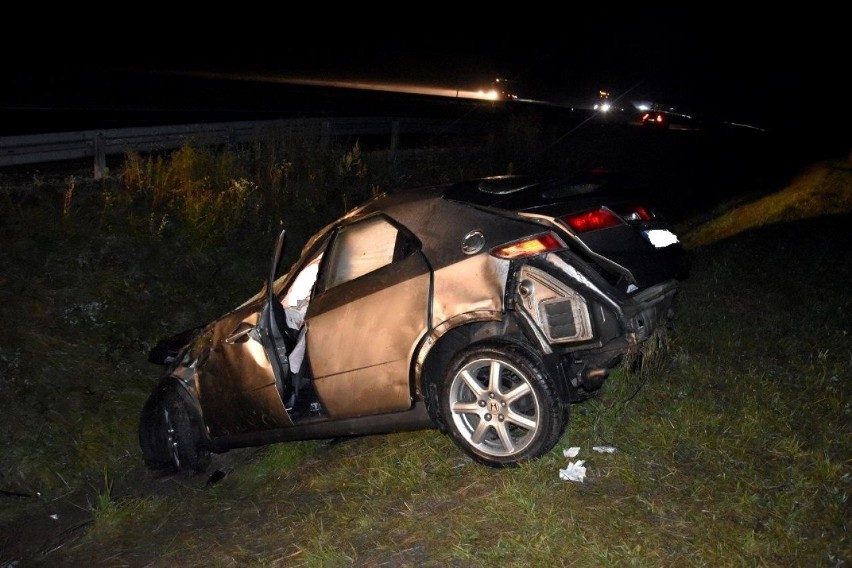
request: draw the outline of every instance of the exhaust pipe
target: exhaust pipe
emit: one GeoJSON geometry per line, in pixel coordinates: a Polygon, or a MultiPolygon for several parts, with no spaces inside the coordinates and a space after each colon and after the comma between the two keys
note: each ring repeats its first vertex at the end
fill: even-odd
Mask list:
{"type": "Polygon", "coordinates": [[[580,374],[580,382],[587,391],[591,391],[599,389],[608,376],[610,371],[609,368],[597,367],[585,367],[580,374]]]}

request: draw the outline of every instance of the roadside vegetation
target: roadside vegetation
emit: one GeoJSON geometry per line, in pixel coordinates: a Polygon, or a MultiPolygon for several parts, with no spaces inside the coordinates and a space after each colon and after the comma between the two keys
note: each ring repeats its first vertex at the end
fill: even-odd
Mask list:
{"type": "MultiPolygon", "coordinates": [[[[570,427],[554,453],[517,469],[494,470],[470,462],[437,430],[242,449],[217,456],[207,474],[159,478],[144,469],[136,435],[138,414],[160,370],[145,358],[158,339],[220,315],[260,289],[275,232],[288,228],[290,261],[313,231],[373,195],[392,188],[511,172],[540,154],[517,140],[541,136],[540,127],[517,125],[513,145],[488,149],[458,145],[388,154],[351,144],[319,150],[318,138],[294,139],[278,133],[240,149],[206,149],[189,145],[169,155],[126,155],[106,179],[94,182],[83,173],[0,177],[0,416],[0,565],[268,566],[625,565],[648,566],[847,566],[852,560],[849,527],[852,445],[852,265],[847,258],[852,246],[852,170],[846,161],[826,161],[747,203],[720,204],[710,219],[681,218],[693,268],[678,298],[674,321],[655,338],[642,361],[619,367],[597,397],[574,406],[570,427]],[[578,445],[588,473],[583,484],[561,481],[557,472],[569,462],[562,451],[578,445]],[[596,453],[594,446],[613,446],[615,453],[596,453]]],[[[554,169],[596,165],[591,154],[574,155],[574,162],[548,165],[554,169]]]]}
{"type": "Polygon", "coordinates": [[[709,221],[692,228],[684,239],[685,245],[693,248],[709,244],[732,236],[749,229],[771,224],[812,218],[827,215],[834,215],[852,211],[852,191],[850,187],[850,173],[852,166],[847,160],[828,160],[813,164],[802,171],[781,190],[737,207],[728,207],[709,221]]]}

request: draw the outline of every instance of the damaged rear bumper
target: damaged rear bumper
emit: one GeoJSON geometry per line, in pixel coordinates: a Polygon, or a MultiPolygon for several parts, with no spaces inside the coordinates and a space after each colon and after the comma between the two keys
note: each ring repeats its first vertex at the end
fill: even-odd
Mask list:
{"type": "Polygon", "coordinates": [[[678,281],[668,281],[651,287],[636,294],[631,298],[631,302],[624,307],[622,319],[626,333],[626,338],[629,344],[636,345],[646,340],[657,327],[671,316],[674,297],[678,290],[678,281]]]}

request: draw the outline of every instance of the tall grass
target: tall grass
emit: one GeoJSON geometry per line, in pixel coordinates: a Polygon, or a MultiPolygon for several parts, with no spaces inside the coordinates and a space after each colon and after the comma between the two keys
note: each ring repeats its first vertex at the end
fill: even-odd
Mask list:
{"type": "Polygon", "coordinates": [[[703,224],[690,228],[683,241],[688,247],[699,247],[734,235],[742,231],[774,223],[845,213],[852,210],[852,165],[846,160],[831,160],[813,164],[803,170],[780,191],[729,210],[703,224]]]}
{"type": "MultiPolygon", "coordinates": [[[[179,476],[157,480],[143,467],[136,438],[137,414],[160,369],[145,360],[156,339],[214,318],[260,288],[274,233],[285,225],[296,248],[317,228],[361,201],[386,189],[517,170],[542,156],[539,124],[515,125],[515,147],[415,149],[397,154],[363,150],[360,144],[323,147],[320,134],[269,132],[249,146],[212,149],[189,145],[171,154],[127,154],[115,176],[95,183],[81,173],[0,180],[0,416],[0,491],[0,527],[11,530],[21,519],[84,510],[89,522],[78,532],[65,532],[56,547],[17,549],[17,541],[0,539],[0,565],[22,559],[33,565],[445,566],[449,565],[698,566],[846,566],[852,559],[848,537],[850,434],[849,264],[835,255],[852,247],[840,221],[795,226],[793,241],[778,224],[692,251],[694,270],[678,298],[672,328],[661,331],[638,357],[615,371],[597,397],[573,407],[570,428],[553,453],[517,469],[491,471],[468,460],[438,431],[276,445],[214,456],[218,477],[179,476]],[[584,484],[565,483],[557,478],[568,446],[579,446],[589,469],[584,484]],[[595,454],[598,444],[617,447],[615,454],[595,454]]],[[[593,156],[578,154],[571,163],[593,164],[593,156]]]]}

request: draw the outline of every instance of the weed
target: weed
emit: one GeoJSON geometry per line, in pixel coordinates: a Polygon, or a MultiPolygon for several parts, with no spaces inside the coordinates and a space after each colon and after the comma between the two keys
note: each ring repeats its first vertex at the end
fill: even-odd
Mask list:
{"type": "MultiPolygon", "coordinates": [[[[95,185],[83,176],[38,177],[1,200],[0,297],[0,335],[1,489],[16,497],[3,496],[2,527],[43,512],[42,505],[84,497],[93,523],[66,545],[33,562],[54,565],[220,565],[297,566],[386,565],[437,566],[468,564],[618,566],[847,565],[852,559],[848,527],[852,352],[849,345],[849,280],[847,216],[768,226],[693,249],[693,272],[681,289],[672,323],[614,371],[597,397],[572,406],[573,419],[556,451],[522,467],[491,471],[464,457],[447,436],[432,430],[322,442],[287,443],[216,456],[233,464],[215,485],[196,477],[157,478],[144,469],[136,435],[138,413],[160,369],[146,362],[147,351],[160,338],[210,319],[256,292],[265,271],[271,234],[284,222],[296,244],[345,209],[390,188],[492,173],[537,156],[532,148],[521,158],[493,147],[491,155],[466,146],[399,152],[392,168],[387,153],[320,145],[321,132],[267,132],[255,144],[231,149],[202,149],[189,145],[170,155],[127,154],[119,175],[95,185]],[[558,480],[562,448],[579,445],[589,471],[582,485],[558,480]],[[596,445],[616,446],[613,455],[593,452],[596,445]]],[[[843,203],[845,182],[832,172],[820,181],[831,190],[796,193],[843,203]]],[[[542,121],[527,135],[517,126],[519,144],[548,129],[542,121]]],[[[592,155],[579,152],[570,160],[591,163],[592,155]]]]}
{"type": "Polygon", "coordinates": [[[74,189],[75,187],[75,179],[72,175],[68,180],[68,184],[63,197],[62,215],[63,219],[68,219],[71,213],[71,207],[74,189]]]}

